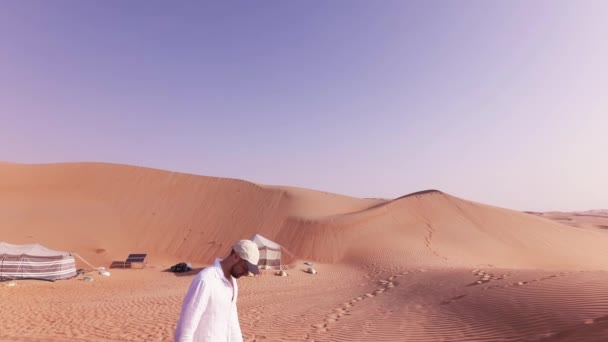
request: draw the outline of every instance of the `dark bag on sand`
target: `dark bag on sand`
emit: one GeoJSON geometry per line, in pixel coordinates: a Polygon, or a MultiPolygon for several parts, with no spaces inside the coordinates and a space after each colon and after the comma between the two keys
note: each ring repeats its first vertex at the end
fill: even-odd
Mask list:
{"type": "Polygon", "coordinates": [[[187,264],[185,263],[178,263],[170,268],[171,272],[180,273],[187,272],[193,269],[187,264]]]}

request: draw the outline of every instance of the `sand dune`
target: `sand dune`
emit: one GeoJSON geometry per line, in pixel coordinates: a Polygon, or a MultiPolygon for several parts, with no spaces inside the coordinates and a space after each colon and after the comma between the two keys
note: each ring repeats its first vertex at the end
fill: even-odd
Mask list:
{"type": "Polygon", "coordinates": [[[149,267],[145,270],[113,270],[111,278],[97,277],[93,284],[74,279],[51,284],[25,281],[12,288],[1,287],[0,298],[14,314],[4,318],[1,340],[159,340],[171,338],[180,306],[192,274],[180,277],[161,271],[175,262],[189,261],[200,267],[227,253],[233,241],[259,233],[285,246],[294,256],[288,256],[290,277],[265,276],[243,279],[240,309],[244,335],[248,340],[385,341],[483,341],[535,339],[552,340],[589,340],[607,338],[608,294],[602,284],[608,280],[608,228],[605,213],[524,213],[477,203],[435,190],[422,191],[392,200],[356,198],[314,190],[256,184],[240,180],[200,176],[132,166],[100,163],[79,163],[32,165],[0,163],[0,229],[2,240],[12,243],[41,243],[51,248],[77,252],[95,265],[106,266],[132,252],[150,253],[149,267]],[[317,262],[320,273],[312,277],[299,269],[302,259],[317,262]]]}
{"type": "Polygon", "coordinates": [[[480,259],[495,266],[518,267],[584,266],[598,268],[606,265],[605,234],[575,231],[553,222],[522,213],[467,201],[436,191],[407,196],[391,201],[363,200],[302,189],[262,186],[239,180],[204,177],[122,165],[83,163],[46,165],[10,165],[0,169],[0,204],[5,215],[1,223],[1,230],[16,243],[43,241],[54,248],[75,251],[97,262],[107,262],[134,251],[150,252],[154,262],[184,259],[200,263],[210,263],[216,255],[223,253],[232,241],[259,233],[284,245],[298,257],[327,262],[379,258],[388,260],[386,254],[394,255],[391,263],[401,260],[421,264],[462,265],[475,266],[480,259]]]}
{"type": "Polygon", "coordinates": [[[538,216],[544,217],[569,226],[587,229],[608,229],[608,210],[588,210],[590,211],[576,212],[552,212],[540,213],[536,212],[532,213],[538,216]]]}
{"type": "Polygon", "coordinates": [[[287,205],[286,209],[289,216],[304,219],[319,219],[337,215],[346,214],[361,211],[388,202],[387,200],[377,199],[362,199],[350,197],[342,195],[294,187],[280,186],[264,186],[265,188],[277,190],[283,192],[287,205]]]}

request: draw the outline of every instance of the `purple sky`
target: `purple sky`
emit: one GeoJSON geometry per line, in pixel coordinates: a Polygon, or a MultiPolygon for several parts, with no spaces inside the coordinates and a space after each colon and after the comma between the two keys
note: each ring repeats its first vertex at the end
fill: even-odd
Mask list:
{"type": "Polygon", "coordinates": [[[582,210],[608,207],[608,2],[604,1],[227,1],[4,1],[0,2],[0,160],[27,163],[97,161],[132,164],[205,175],[237,178],[267,184],[299,186],[361,197],[394,197],[431,187],[475,201],[520,210],[582,210]]]}

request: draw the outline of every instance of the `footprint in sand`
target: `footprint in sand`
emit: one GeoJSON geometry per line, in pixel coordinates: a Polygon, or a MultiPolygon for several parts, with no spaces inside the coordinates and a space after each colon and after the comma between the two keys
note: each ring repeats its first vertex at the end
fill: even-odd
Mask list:
{"type": "Polygon", "coordinates": [[[399,273],[394,276],[396,277],[401,277],[409,274],[409,272],[401,272],[403,273],[399,273]]]}
{"type": "MultiPolygon", "coordinates": [[[[390,277],[385,280],[380,280],[379,283],[382,287],[370,293],[367,293],[361,296],[359,296],[347,302],[341,304],[341,307],[334,309],[332,313],[326,316],[324,323],[319,323],[310,325],[319,333],[328,331],[328,325],[331,324],[336,323],[339,319],[345,315],[350,315],[349,310],[351,308],[358,302],[368,298],[372,298],[377,296],[398,285],[395,281],[392,281],[400,275],[395,275],[390,277]]],[[[309,341],[310,335],[306,335],[304,338],[309,341]]],[[[410,272],[403,272],[402,275],[408,274],[410,272]]]]}
{"type": "Polygon", "coordinates": [[[383,289],[379,289],[373,292],[373,294],[377,296],[378,295],[382,294],[385,290],[383,289]]]}
{"type": "MultiPolygon", "coordinates": [[[[508,278],[508,274],[503,274],[499,276],[481,269],[475,269],[470,272],[480,277],[478,280],[468,285],[468,286],[472,286],[490,282],[496,280],[500,280],[508,278]]],[[[487,286],[484,290],[489,288],[487,286]]]]}
{"type": "Polygon", "coordinates": [[[465,294],[457,296],[451,298],[447,300],[442,301],[440,304],[444,305],[449,304],[453,301],[458,300],[467,296],[468,295],[465,294]]]}
{"type": "MultiPolygon", "coordinates": [[[[545,277],[528,281],[522,281],[514,282],[509,284],[499,285],[490,286],[482,289],[483,290],[487,290],[500,287],[504,288],[513,287],[518,287],[522,286],[536,282],[542,281],[558,277],[567,275],[568,274],[563,272],[558,274],[552,275],[545,277]]],[[[495,279],[507,279],[505,278],[509,275],[503,275],[495,279]]]]}
{"type": "MultiPolygon", "coordinates": [[[[342,307],[334,309],[332,313],[327,315],[323,323],[312,324],[311,326],[316,329],[316,333],[320,333],[329,331],[328,326],[329,325],[337,322],[341,317],[345,315],[349,315],[348,310],[352,305],[348,302],[342,304],[342,307]]],[[[311,337],[308,335],[304,338],[308,339],[311,337]]]]}
{"type": "Polygon", "coordinates": [[[326,326],[326,324],[324,323],[316,323],[318,324],[313,324],[312,327],[315,328],[319,329],[327,327],[326,326]]]}

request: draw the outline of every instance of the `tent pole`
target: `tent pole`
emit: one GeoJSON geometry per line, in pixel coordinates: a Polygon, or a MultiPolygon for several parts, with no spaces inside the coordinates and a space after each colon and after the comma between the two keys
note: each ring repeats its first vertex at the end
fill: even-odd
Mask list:
{"type": "Polygon", "coordinates": [[[92,265],[83,258],[78,254],[76,253],[71,253],[76,256],[83,261],[93,269],[96,270],[98,269],[92,265]]]}

